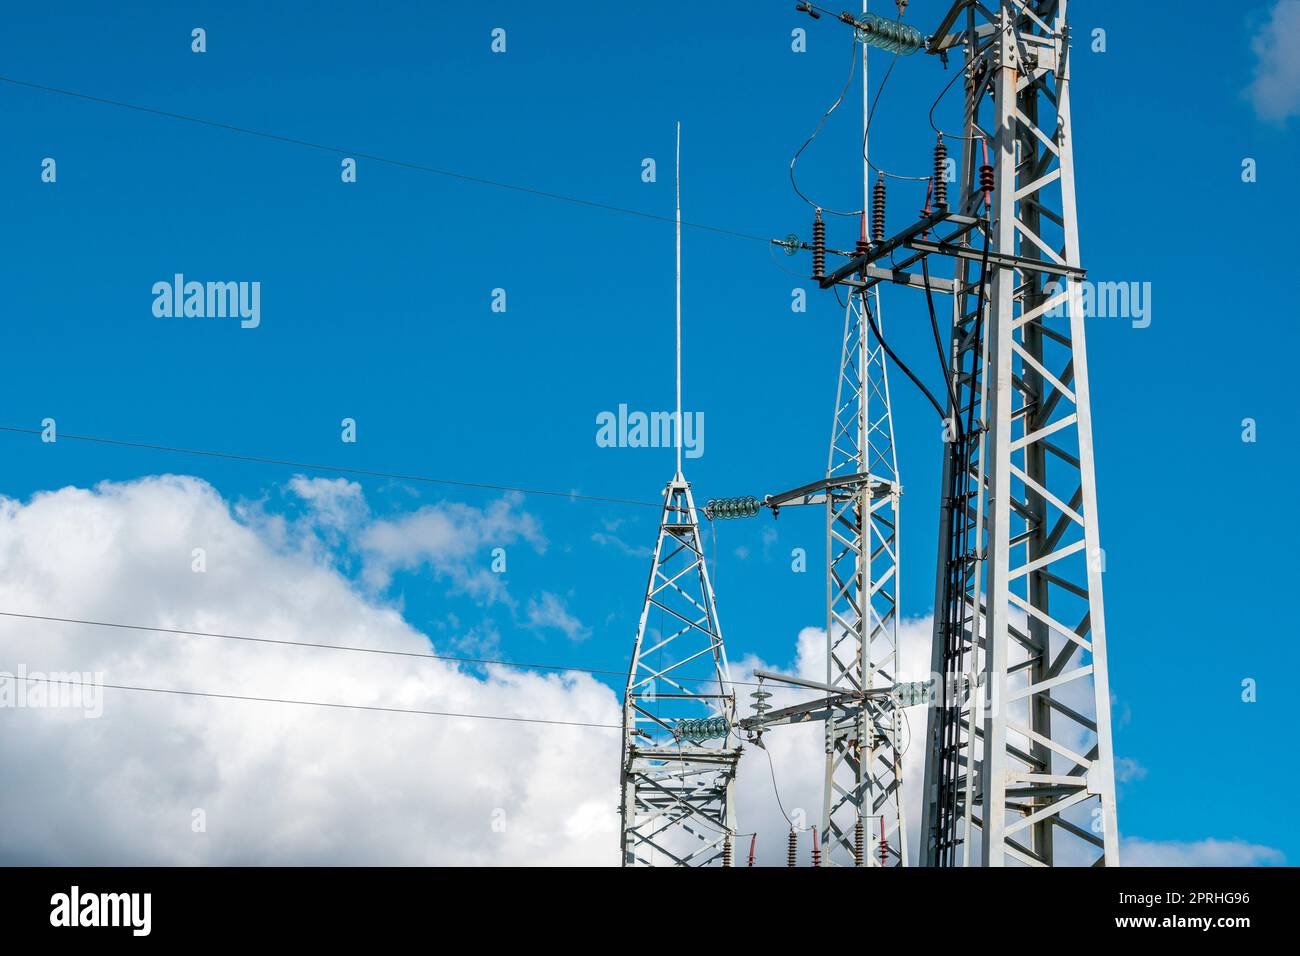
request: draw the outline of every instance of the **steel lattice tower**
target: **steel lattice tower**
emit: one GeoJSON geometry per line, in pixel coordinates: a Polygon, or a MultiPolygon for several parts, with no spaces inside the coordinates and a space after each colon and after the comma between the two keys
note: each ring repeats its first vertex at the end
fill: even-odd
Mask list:
{"type": "Polygon", "coordinates": [[[655,851],[675,866],[730,865],[734,827],[732,789],[741,748],[731,745],[730,729],[735,721],[734,695],[689,483],[678,473],[666,487],[664,508],[647,591],[639,623],[624,704],[622,835],[624,865],[655,865],[655,851]],[[728,729],[720,739],[692,742],[679,732],[681,721],[723,718],[728,729]],[[651,610],[658,610],[663,628],[647,641],[651,610]]]}
{"type": "Polygon", "coordinates": [[[734,744],[735,700],[693,498],[682,472],[680,133],[678,125],[676,330],[677,354],[675,436],[677,469],[665,489],[664,506],[625,690],[621,768],[621,845],[623,866],[655,865],[662,860],[673,866],[731,865],[735,833],[733,786],[742,747],[734,744]],[[648,642],[651,611],[656,610],[659,620],[652,642],[648,642]]]}
{"type": "Polygon", "coordinates": [[[960,214],[973,219],[987,200],[991,225],[987,248],[974,247],[969,230],[956,248],[913,242],[910,248],[954,256],[957,264],[951,365],[956,404],[949,416],[974,422],[965,441],[953,442],[946,457],[932,669],[946,678],[938,708],[931,708],[922,824],[927,864],[1117,865],[1118,845],[1099,540],[1073,163],[1066,0],[1003,0],[998,6],[957,2],[929,43],[930,51],[965,48],[966,105],[960,214]]]}
{"type": "MultiPolygon", "coordinates": [[[[893,686],[898,666],[899,503],[900,489],[886,357],[867,317],[874,301],[876,329],[883,323],[878,286],[873,293],[852,290],[848,296],[827,473],[827,685],[848,690],[884,690],[893,686]],[[852,482],[837,488],[833,481],[854,478],[852,482]]],[[[844,711],[833,710],[826,720],[826,762],[822,828],[826,861],[832,865],[906,865],[908,850],[902,799],[902,772],[898,747],[898,709],[870,696],[844,711]]],[[[870,195],[868,45],[861,44],[863,240],[870,195]]]]}
{"type": "MultiPolygon", "coordinates": [[[[828,465],[827,480],[851,478],[848,482],[827,487],[827,684],[844,690],[885,690],[893,685],[897,671],[899,483],[885,355],[866,318],[871,305],[866,293],[851,293],[847,307],[835,415],[828,465]]],[[[878,866],[905,864],[908,851],[902,804],[902,776],[898,749],[898,710],[867,697],[849,707],[832,711],[826,722],[827,754],[823,819],[826,861],[833,864],[878,866]]],[[[876,320],[879,324],[879,292],[875,292],[876,320]]]]}

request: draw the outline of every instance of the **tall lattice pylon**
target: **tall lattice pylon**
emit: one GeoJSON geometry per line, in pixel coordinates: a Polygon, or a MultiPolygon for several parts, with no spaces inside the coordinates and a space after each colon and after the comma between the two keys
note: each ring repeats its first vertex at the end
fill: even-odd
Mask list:
{"type": "MultiPolygon", "coordinates": [[[[879,288],[872,292],[851,290],[846,307],[834,420],[827,469],[827,684],[849,690],[884,690],[893,686],[898,666],[899,500],[901,495],[885,352],[870,322],[874,302],[875,331],[882,328],[879,288]],[[830,483],[848,478],[847,485],[830,483]]],[[[826,722],[823,827],[826,861],[831,865],[886,866],[907,864],[908,844],[903,803],[898,710],[877,699],[865,699],[849,709],[832,711],[826,722]]],[[[868,153],[870,120],[868,44],[861,44],[863,244],[866,240],[866,213],[872,192],[868,153]]]]}
{"type": "Polygon", "coordinates": [[[663,512],[624,700],[622,843],[624,865],[729,866],[736,831],[732,791],[740,749],[732,730],[735,720],[735,700],[690,486],[679,472],[666,486],[663,512]]]}
{"type": "MultiPolygon", "coordinates": [[[[885,354],[868,318],[873,305],[868,293],[853,292],[847,303],[835,416],[828,463],[827,518],[827,684],[848,690],[886,690],[895,684],[898,662],[899,480],[885,354]]],[[[826,755],[823,824],[826,860],[831,865],[893,866],[907,864],[908,849],[903,802],[897,708],[877,699],[865,699],[851,706],[833,710],[826,722],[826,755]]],[[[881,321],[878,289],[873,296],[877,329],[881,321]]]]}
{"type": "Polygon", "coordinates": [[[950,356],[955,403],[950,420],[970,422],[946,457],[932,669],[945,676],[938,706],[931,710],[923,807],[924,855],[930,865],[1117,865],[1118,851],[1102,578],[1082,300],[1070,105],[1067,0],[1005,0],[996,4],[956,3],[930,43],[931,50],[964,47],[966,88],[961,213],[972,218],[989,209],[987,240],[968,234],[957,257],[954,333],[950,356]]]}
{"type": "Polygon", "coordinates": [[[735,733],[735,700],[692,493],[682,471],[680,124],[677,131],[676,274],[676,405],[675,426],[676,472],[665,488],[664,506],[625,690],[621,768],[621,848],[623,865],[731,866],[735,834],[733,788],[741,747],[735,733]]]}

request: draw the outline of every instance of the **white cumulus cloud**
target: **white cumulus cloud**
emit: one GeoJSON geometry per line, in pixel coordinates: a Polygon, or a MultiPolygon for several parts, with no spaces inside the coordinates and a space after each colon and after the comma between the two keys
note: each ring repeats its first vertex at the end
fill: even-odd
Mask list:
{"type": "Polygon", "coordinates": [[[522,495],[510,494],[481,510],[456,502],[439,502],[395,519],[380,519],[369,524],[359,532],[358,546],[363,556],[363,578],[377,588],[385,587],[396,570],[415,571],[426,568],[447,579],[460,591],[489,602],[505,600],[501,576],[492,573],[486,561],[474,565],[466,559],[485,548],[506,547],[522,541],[540,553],[546,549],[546,540],[534,518],[521,508],[522,495]]]}
{"type": "MultiPolygon", "coordinates": [[[[618,730],[183,697],[105,688],[100,718],[86,719],[73,709],[1,708],[0,864],[615,864],[618,860],[618,730]]],[[[193,477],[165,476],[40,493],[25,502],[0,497],[0,611],[427,654],[466,635],[440,632],[436,646],[369,588],[340,573],[331,556],[255,508],[234,509],[208,484],[193,477]],[[195,572],[197,548],[207,570],[195,572]]],[[[0,672],[92,672],[108,683],[382,707],[618,725],[621,717],[618,692],[586,675],[492,668],[475,673],[445,661],[272,645],[0,616],[0,672]]],[[[310,504],[316,526],[350,530],[348,548],[389,570],[430,568],[450,591],[474,593],[470,570],[484,565],[480,552],[508,540],[544,548],[541,526],[511,497],[481,507],[441,504],[375,521],[355,485],[300,479],[289,490],[310,504]]],[[[775,729],[740,762],[736,800],[741,832],[759,831],[758,863],[782,864],[787,814],[808,825],[820,824],[823,749],[819,725],[775,729]]],[[[1121,852],[1125,865],[1266,865],[1286,862],[1273,848],[1194,834],[1185,842],[1125,838],[1121,852]]],[[[912,853],[917,850],[925,709],[910,708],[903,764],[912,853]]],[[[929,673],[930,620],[902,621],[900,679],[921,679],[929,673]]],[[[584,629],[558,596],[544,591],[524,606],[522,623],[580,635],[584,629]]],[[[825,679],[825,631],[806,627],[798,635],[792,657],[772,668],[825,679]]],[[[747,682],[765,663],[751,656],[733,662],[733,679],[747,682]]],[[[778,706],[806,698],[804,691],[783,690],[770,702],[778,706]]],[[[740,711],[749,714],[748,687],[741,686],[740,711]]],[[[742,866],[749,842],[742,838],[735,855],[742,866]]],[[[1135,777],[1139,764],[1121,762],[1121,772],[1135,777]]]]}
{"type": "MultiPolygon", "coordinates": [[[[9,768],[0,784],[0,862],[37,864],[240,863],[611,863],[616,861],[618,731],[182,697],[105,689],[100,719],[65,710],[4,708],[0,756],[9,768]]],[[[0,498],[0,610],[423,653],[431,650],[428,639],[305,549],[284,549],[258,526],[240,522],[213,488],[198,479],[169,476],[38,494],[27,504],[0,498]],[[206,549],[206,573],[193,572],[192,550],[206,549]]],[[[450,663],[0,618],[0,670],[97,672],[108,683],[412,709],[530,717],[618,725],[617,694],[589,677],[492,669],[485,675],[468,674],[450,663]]],[[[479,510],[460,505],[423,513],[422,520],[450,535],[436,515],[478,544],[497,539],[514,504],[500,503],[479,510]]]]}
{"type": "Polygon", "coordinates": [[[1252,48],[1257,60],[1254,75],[1247,93],[1258,115],[1268,121],[1281,122],[1300,113],[1300,0],[1278,0],[1270,11],[1268,17],[1252,40],[1252,48]]]}
{"type": "Polygon", "coordinates": [[[1285,856],[1276,849],[1239,840],[1204,839],[1197,841],[1152,841],[1130,837],[1122,842],[1120,854],[1123,865],[1135,867],[1225,867],[1281,865],[1285,863],[1285,856]]]}
{"type": "Polygon", "coordinates": [[[538,598],[530,598],[526,610],[526,621],[528,626],[534,629],[544,630],[551,629],[558,630],[571,640],[580,641],[590,636],[590,629],[584,626],[579,619],[570,612],[563,598],[544,590],[538,598]]]}

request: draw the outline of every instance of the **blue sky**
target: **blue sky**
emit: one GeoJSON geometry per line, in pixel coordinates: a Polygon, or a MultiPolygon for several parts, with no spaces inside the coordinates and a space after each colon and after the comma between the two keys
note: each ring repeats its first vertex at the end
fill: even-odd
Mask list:
{"type": "MultiPolygon", "coordinates": [[[[360,160],[356,184],[340,183],[340,155],[0,83],[8,352],[0,425],[35,428],[48,416],[68,432],[378,470],[653,500],[673,471],[668,450],[597,448],[595,418],[601,411],[672,406],[673,232],[670,224],[360,160]],[[153,317],[151,286],[179,271],[191,279],[260,281],[261,326],[153,317]],[[41,158],[58,160],[57,184],[40,182],[41,158]],[[339,441],[342,418],[358,421],[358,442],[339,441]],[[492,289],[506,289],[507,312],[491,311],[492,289]]],[[[1152,324],[1097,318],[1088,329],[1117,754],[1143,769],[1120,787],[1121,829],[1149,840],[1239,839],[1300,856],[1288,809],[1297,780],[1288,752],[1297,654],[1283,571],[1293,562],[1278,533],[1298,436],[1291,374],[1297,342],[1291,266],[1272,223],[1292,192],[1300,150],[1285,108],[1249,95],[1258,67],[1251,40],[1267,28],[1273,3],[1232,7],[1196,0],[1170,14],[1151,5],[1073,5],[1076,157],[1084,260],[1094,278],[1152,283],[1152,324]],[[1240,702],[1242,679],[1258,680],[1258,703],[1240,702]],[[1107,52],[1089,52],[1092,28],[1107,30],[1107,52]],[[1243,158],[1258,160],[1258,183],[1242,183],[1243,158]],[[1258,441],[1242,442],[1242,419],[1257,420],[1258,441]]],[[[90,4],[14,9],[0,38],[4,76],[671,217],[674,122],[682,121],[685,219],[757,236],[808,235],[809,214],[788,186],[787,162],[841,86],[850,51],[843,27],[796,16],[789,2],[699,5],[368,4],[135,4],[127,14],[90,4]],[[808,28],[808,53],[790,51],[792,28],[808,28]],[[190,52],[192,27],[206,28],[208,52],[190,52]],[[490,53],[492,28],[507,30],[507,53],[490,53]],[[641,182],[643,158],[658,160],[658,182],[641,182]]],[[[813,480],[824,470],[842,313],[829,296],[810,289],[808,313],[790,312],[791,289],[810,285],[783,270],[807,268],[750,239],[687,228],[684,239],[685,407],[706,417],[704,457],[686,464],[698,498],[771,492],[813,480]]],[[[454,637],[490,621],[508,658],[619,667],[629,653],[648,567],[613,541],[648,549],[658,520],[655,509],[530,497],[523,503],[547,536],[546,551],[511,545],[508,585],[521,604],[548,591],[583,625],[575,634],[520,626],[520,612],[478,601],[421,568],[397,572],[385,594],[417,628],[454,637]]],[[[788,514],[718,528],[716,591],[731,654],[789,660],[799,628],[822,624],[821,515],[788,514]],[[810,573],[790,572],[791,548],[808,549],[810,573]]],[[[169,472],[199,475],[225,497],[292,514],[291,469],[0,434],[6,496],[169,472]]],[[[902,604],[908,617],[930,612],[941,441],[931,408],[895,375],[896,432],[904,487],[902,604]]],[[[932,140],[925,113],[947,75],[929,58],[900,61],[874,120],[872,156],[892,170],[925,174],[932,140]]],[[[857,203],[856,115],[850,105],[800,160],[800,182],[831,206],[857,203]]],[[[383,518],[446,498],[486,506],[493,493],[363,480],[370,506],[383,518]]],[[[923,300],[884,293],[895,349],[931,369],[923,300]]],[[[912,0],[908,20],[930,25],[945,3],[912,0]]],[[[894,210],[922,204],[898,189],[894,210]]]]}

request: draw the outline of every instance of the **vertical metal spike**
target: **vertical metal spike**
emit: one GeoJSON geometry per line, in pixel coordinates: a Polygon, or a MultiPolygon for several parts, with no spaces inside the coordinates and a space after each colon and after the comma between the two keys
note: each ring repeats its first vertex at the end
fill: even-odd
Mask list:
{"type": "Polygon", "coordinates": [[[665,488],[663,512],[638,626],[624,698],[621,768],[621,845],[623,865],[730,866],[735,831],[733,787],[740,748],[731,744],[730,728],[735,725],[735,699],[692,493],[681,469],[681,333],[680,198],[677,211],[677,401],[676,472],[665,488]],[[678,622],[655,640],[654,662],[642,659],[651,607],[667,611],[678,622]],[[701,686],[694,681],[703,662],[712,664],[711,684],[701,686]],[[675,693],[687,673],[700,693],[675,693]],[[673,731],[678,726],[685,728],[685,740],[673,731]],[[659,698],[660,687],[671,691],[659,698]]]}

